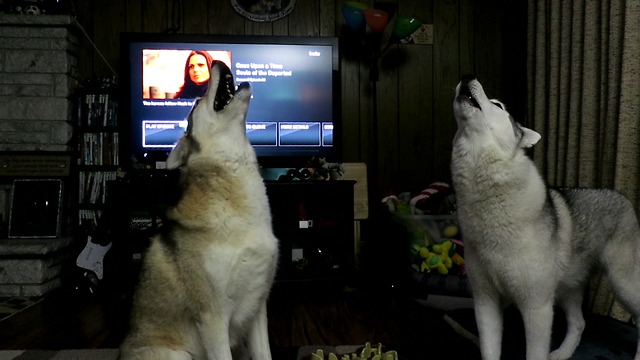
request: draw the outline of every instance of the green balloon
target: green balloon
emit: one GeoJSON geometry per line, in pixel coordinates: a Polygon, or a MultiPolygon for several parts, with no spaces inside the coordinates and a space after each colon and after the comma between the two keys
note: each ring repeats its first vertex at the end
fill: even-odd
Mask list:
{"type": "Polygon", "coordinates": [[[397,37],[401,39],[406,37],[410,35],[418,29],[422,24],[422,22],[415,18],[410,16],[400,15],[397,19],[394,27],[393,32],[397,37]]]}

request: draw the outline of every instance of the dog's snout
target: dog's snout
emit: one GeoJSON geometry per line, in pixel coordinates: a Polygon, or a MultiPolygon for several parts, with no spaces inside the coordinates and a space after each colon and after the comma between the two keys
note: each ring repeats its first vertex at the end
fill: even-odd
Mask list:
{"type": "Polygon", "coordinates": [[[481,109],[477,96],[471,88],[472,86],[475,87],[472,82],[476,81],[476,76],[472,74],[466,74],[461,77],[460,84],[456,88],[456,98],[460,101],[468,102],[472,106],[478,109],[481,109]]]}
{"type": "Polygon", "coordinates": [[[461,77],[461,81],[462,83],[466,83],[470,82],[474,80],[476,80],[476,76],[473,74],[466,74],[461,77]]]}

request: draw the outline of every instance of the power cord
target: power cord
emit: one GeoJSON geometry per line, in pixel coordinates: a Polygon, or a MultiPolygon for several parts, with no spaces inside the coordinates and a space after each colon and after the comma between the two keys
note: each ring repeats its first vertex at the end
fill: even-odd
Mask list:
{"type": "Polygon", "coordinates": [[[109,63],[97,47],[88,34],[84,28],[78,21],[76,17],[72,17],[77,25],[90,43],[98,54],[102,59],[114,75],[116,79],[118,78],[118,74],[117,73],[114,69],[109,63]]]}

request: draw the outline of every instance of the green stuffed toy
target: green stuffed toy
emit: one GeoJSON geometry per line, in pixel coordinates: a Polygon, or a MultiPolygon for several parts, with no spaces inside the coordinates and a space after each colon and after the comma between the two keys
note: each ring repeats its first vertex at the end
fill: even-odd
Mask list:
{"type": "Polygon", "coordinates": [[[439,244],[433,245],[431,251],[441,257],[443,263],[447,269],[447,274],[449,269],[451,269],[453,262],[451,256],[455,254],[455,249],[456,251],[455,244],[450,240],[446,240],[439,244]]]}
{"type": "Polygon", "coordinates": [[[428,248],[423,246],[420,250],[420,255],[424,260],[421,265],[421,272],[430,272],[435,269],[440,274],[448,274],[454,263],[460,266],[464,265],[464,260],[456,251],[456,246],[454,242],[448,239],[441,243],[432,245],[428,248]]]}
{"type": "Polygon", "coordinates": [[[421,265],[421,271],[430,273],[434,270],[441,274],[448,274],[448,269],[445,265],[441,257],[437,254],[430,251],[425,247],[420,248],[420,256],[424,259],[421,265]]]}

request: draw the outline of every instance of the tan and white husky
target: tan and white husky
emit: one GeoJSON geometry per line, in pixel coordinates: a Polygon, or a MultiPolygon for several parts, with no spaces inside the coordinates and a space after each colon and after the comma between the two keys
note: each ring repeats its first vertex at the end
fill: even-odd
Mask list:
{"type": "Polygon", "coordinates": [[[240,359],[264,360],[271,358],[268,334],[266,302],[274,279],[278,258],[278,242],[272,231],[271,215],[265,187],[259,171],[256,155],[245,134],[245,120],[251,96],[251,87],[246,83],[241,84],[236,92],[231,71],[221,63],[216,63],[212,69],[208,93],[196,102],[189,116],[188,129],[168,158],[167,168],[181,168],[180,183],[182,194],[178,202],[167,211],[166,230],[154,237],[144,258],[140,280],[133,299],[130,330],[120,349],[121,359],[209,359],[223,360],[240,359]]]}
{"type": "MultiPolygon", "coordinates": [[[[515,122],[502,103],[488,98],[479,82],[473,76],[465,76],[457,86],[453,109],[458,128],[453,144],[451,169],[458,210],[458,217],[465,243],[465,264],[471,285],[483,360],[497,360],[501,358],[503,307],[512,303],[519,309],[524,322],[527,360],[569,359],[579,344],[585,324],[582,312],[583,297],[590,273],[598,267],[606,273],[618,297],[640,326],[640,230],[633,204],[618,192],[604,189],[551,189],[544,183],[533,162],[523,151],[539,142],[540,134],[515,122]],[[549,353],[555,301],[564,311],[567,322],[567,333],[559,348],[549,353]]],[[[640,348],[634,358],[640,360],[640,348]]]]}

